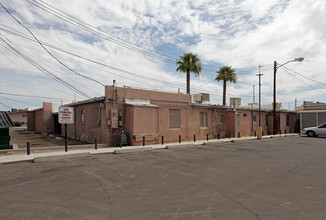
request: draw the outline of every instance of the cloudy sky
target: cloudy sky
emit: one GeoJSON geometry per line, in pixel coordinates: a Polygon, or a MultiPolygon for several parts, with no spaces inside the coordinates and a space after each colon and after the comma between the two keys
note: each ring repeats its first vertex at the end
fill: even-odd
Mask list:
{"type": "Polygon", "coordinates": [[[304,101],[315,101],[326,102],[326,0],[198,0],[194,1],[170,0],[91,0],[1,0],[0,13],[0,110],[8,110],[12,108],[25,108],[29,106],[40,106],[43,101],[51,101],[55,102],[81,100],[104,95],[104,85],[112,85],[113,79],[120,86],[171,92],[185,92],[185,73],[176,72],[176,60],[185,52],[196,53],[202,62],[203,68],[200,78],[191,75],[191,94],[205,92],[211,95],[211,104],[222,104],[222,83],[214,81],[218,69],[222,66],[231,66],[237,71],[238,83],[227,87],[227,97],[241,97],[243,106],[253,101],[253,89],[255,85],[255,101],[258,102],[258,79],[259,65],[262,75],[262,104],[270,104],[273,100],[273,64],[275,60],[279,65],[298,57],[305,57],[303,62],[291,62],[277,70],[277,102],[282,102],[282,107],[293,109],[296,98],[299,106],[304,101]]]}

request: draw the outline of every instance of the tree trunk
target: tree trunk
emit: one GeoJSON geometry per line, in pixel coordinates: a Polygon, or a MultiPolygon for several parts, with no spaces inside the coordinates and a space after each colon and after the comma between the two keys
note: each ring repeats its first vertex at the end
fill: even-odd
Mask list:
{"type": "Polygon", "coordinates": [[[226,104],[226,80],[224,80],[223,83],[223,106],[227,105],[226,104]]]}
{"type": "Polygon", "coordinates": [[[187,79],[187,94],[190,94],[190,71],[191,70],[187,69],[187,77],[186,75],[187,79]]]}

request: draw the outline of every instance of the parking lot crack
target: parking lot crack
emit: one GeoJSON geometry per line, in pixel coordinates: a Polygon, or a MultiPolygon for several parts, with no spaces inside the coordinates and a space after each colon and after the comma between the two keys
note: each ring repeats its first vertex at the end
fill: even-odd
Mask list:
{"type": "Polygon", "coordinates": [[[85,168],[81,168],[84,172],[91,176],[95,178],[99,183],[100,188],[103,189],[104,192],[107,198],[108,203],[109,207],[109,209],[111,217],[112,217],[112,205],[111,196],[107,188],[111,188],[110,187],[111,184],[108,184],[106,180],[102,177],[99,175],[98,175],[91,170],[84,167],[85,168]]]}
{"type": "Polygon", "coordinates": [[[286,173],[291,173],[292,172],[300,167],[300,165],[298,165],[294,167],[287,171],[289,172],[286,173]]]}
{"type": "Polygon", "coordinates": [[[254,215],[256,219],[260,220],[261,219],[259,215],[253,210],[246,206],[242,203],[241,202],[230,197],[223,193],[218,190],[212,190],[216,192],[227,199],[228,199],[240,206],[244,209],[248,211],[254,215]]]}

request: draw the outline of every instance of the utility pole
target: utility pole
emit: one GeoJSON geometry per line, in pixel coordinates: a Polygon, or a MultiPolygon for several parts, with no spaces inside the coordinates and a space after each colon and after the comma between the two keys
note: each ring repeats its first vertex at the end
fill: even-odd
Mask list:
{"type": "Polygon", "coordinates": [[[255,85],[253,85],[253,104],[255,104],[255,85]]]}
{"type": "Polygon", "coordinates": [[[277,69],[287,64],[287,63],[294,62],[299,61],[297,62],[301,62],[305,59],[302,57],[298,57],[300,58],[296,58],[293,60],[288,61],[282,64],[277,65],[277,63],[278,62],[274,61],[274,78],[273,95],[273,133],[275,136],[276,132],[276,100],[276,77],[277,69]]]}
{"type": "Polygon", "coordinates": [[[257,133],[257,136],[260,140],[262,136],[261,119],[261,76],[264,75],[260,73],[260,70],[262,66],[259,66],[259,74],[256,75],[259,76],[259,127],[257,131],[258,135],[257,133]]]}
{"type": "Polygon", "coordinates": [[[276,132],[276,120],[277,122],[276,117],[276,77],[277,67],[277,63],[278,62],[274,61],[274,77],[273,92],[273,133],[275,136],[276,132]]]}

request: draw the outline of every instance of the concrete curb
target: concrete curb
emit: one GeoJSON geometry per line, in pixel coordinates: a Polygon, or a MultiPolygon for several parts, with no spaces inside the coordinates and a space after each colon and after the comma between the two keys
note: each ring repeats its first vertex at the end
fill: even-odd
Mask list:
{"type": "Polygon", "coordinates": [[[46,161],[60,160],[65,159],[71,159],[75,158],[90,157],[91,155],[91,153],[89,152],[84,152],[82,153],[76,153],[64,154],[58,155],[40,156],[36,156],[33,161],[34,163],[46,161]]]}
{"type": "Polygon", "coordinates": [[[113,153],[116,154],[132,153],[135,152],[150,151],[152,150],[152,147],[140,147],[136,148],[122,148],[114,150],[113,153]]]}
{"type": "MultiPolygon", "coordinates": [[[[93,155],[102,154],[106,154],[110,153],[119,154],[137,152],[147,151],[161,149],[183,149],[196,146],[197,147],[205,147],[214,145],[220,143],[237,142],[251,140],[259,140],[255,137],[242,137],[244,138],[221,139],[219,140],[215,139],[207,141],[190,142],[176,143],[167,144],[163,145],[159,144],[155,145],[139,146],[129,146],[121,148],[116,147],[114,148],[100,148],[96,150],[94,149],[87,149],[75,150],[67,152],[62,151],[58,152],[58,151],[44,153],[32,153],[31,155],[21,154],[17,154],[2,156],[0,156],[0,165],[15,163],[26,162],[37,162],[55,160],[75,158],[88,157],[93,155]]],[[[300,136],[297,134],[283,134],[281,135],[277,135],[263,136],[262,139],[267,139],[281,137],[296,136],[300,136]]],[[[63,149],[65,147],[58,147],[63,149]]]]}
{"type": "Polygon", "coordinates": [[[15,163],[30,162],[30,163],[34,162],[34,157],[31,156],[29,157],[26,156],[25,158],[8,158],[5,160],[0,162],[0,165],[15,164],[15,163]]]}
{"type": "Polygon", "coordinates": [[[191,147],[196,146],[192,143],[179,143],[181,144],[176,144],[166,145],[165,149],[182,149],[191,147]]]}

